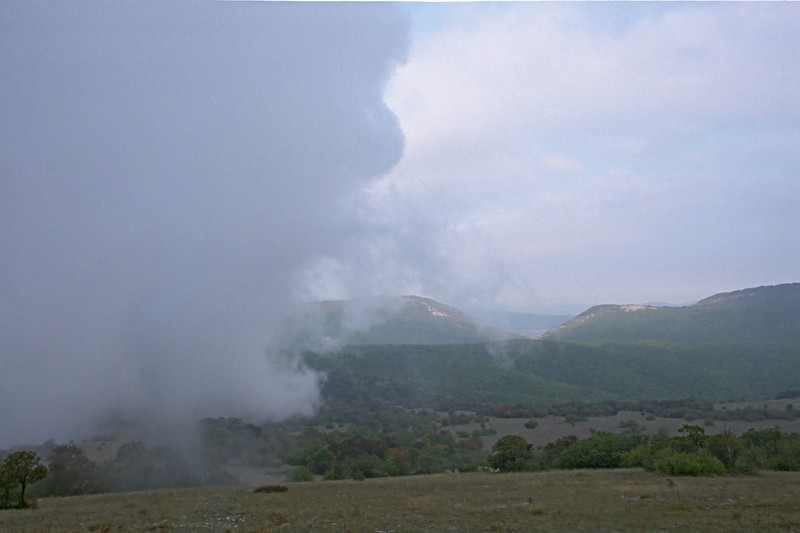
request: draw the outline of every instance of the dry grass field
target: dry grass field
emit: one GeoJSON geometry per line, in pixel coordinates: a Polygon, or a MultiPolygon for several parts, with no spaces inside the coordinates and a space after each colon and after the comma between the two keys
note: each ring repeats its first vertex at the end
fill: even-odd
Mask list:
{"type": "Polygon", "coordinates": [[[321,532],[506,531],[800,531],[800,473],[770,473],[749,477],[673,478],[631,469],[604,471],[600,470],[558,471],[517,474],[452,474],[367,480],[287,484],[287,493],[255,493],[252,487],[239,486],[40,499],[38,510],[0,511],[0,532],[229,531],[256,532],[321,532]]]}

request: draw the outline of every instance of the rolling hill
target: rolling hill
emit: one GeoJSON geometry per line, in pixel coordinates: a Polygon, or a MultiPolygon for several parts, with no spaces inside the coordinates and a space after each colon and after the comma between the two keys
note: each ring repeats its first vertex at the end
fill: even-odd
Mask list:
{"type": "Polygon", "coordinates": [[[367,301],[327,301],[308,304],[291,316],[288,328],[291,345],[321,351],[346,345],[430,345],[480,343],[523,337],[494,327],[481,325],[471,317],[455,308],[434,300],[417,296],[403,296],[398,298],[384,297],[367,301]]]}
{"type": "Polygon", "coordinates": [[[593,342],[650,341],[677,342],[746,342],[793,343],[800,342],[800,283],[778,285],[744,289],[715,295],[702,300],[691,306],[675,307],[662,307],[646,305],[599,305],[591,308],[565,323],[545,333],[542,338],[569,341],[593,342]]]}
{"type": "Polygon", "coordinates": [[[719,401],[774,398],[783,391],[800,389],[800,345],[781,344],[624,342],[596,344],[523,339],[501,343],[453,345],[397,346],[382,345],[347,347],[335,355],[307,354],[307,365],[326,374],[323,391],[326,400],[355,406],[390,405],[444,409],[471,409],[481,405],[553,405],[571,402],[662,400],[690,398],[719,401]]]}
{"type": "Polygon", "coordinates": [[[350,337],[351,341],[334,356],[309,355],[308,364],[326,374],[325,397],[354,405],[380,402],[411,407],[467,408],[483,404],[552,404],[577,401],[701,398],[714,401],[773,398],[783,391],[800,389],[800,283],[721,293],[684,307],[662,307],[647,305],[605,305],[592,308],[548,333],[544,339],[507,338],[497,342],[498,332],[482,330],[459,311],[434,301],[406,296],[401,306],[371,327],[350,337]]]}

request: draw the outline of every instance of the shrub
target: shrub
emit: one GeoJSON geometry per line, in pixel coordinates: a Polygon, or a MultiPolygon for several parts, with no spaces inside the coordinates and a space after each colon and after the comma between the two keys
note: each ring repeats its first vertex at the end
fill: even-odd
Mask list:
{"type": "Polygon", "coordinates": [[[643,467],[649,469],[652,465],[652,457],[650,449],[647,445],[641,444],[628,451],[623,458],[621,466],[630,468],[635,467],[643,467]]]}
{"type": "Polygon", "coordinates": [[[580,440],[562,452],[560,458],[560,467],[565,468],[616,468],[622,466],[627,453],[636,443],[635,439],[604,431],[599,431],[587,439],[580,440]]]}
{"type": "Polygon", "coordinates": [[[301,466],[295,466],[290,469],[288,473],[288,477],[289,481],[296,482],[304,482],[313,481],[314,477],[313,473],[307,467],[301,466]]]}
{"type": "Polygon", "coordinates": [[[516,435],[506,435],[498,440],[493,447],[488,463],[491,468],[504,472],[522,471],[527,469],[529,461],[531,457],[531,447],[523,437],[516,435]]]}
{"type": "Polygon", "coordinates": [[[44,493],[53,496],[70,496],[100,492],[102,488],[101,472],[98,466],[89,460],[81,449],[74,445],[60,445],[53,448],[50,458],[49,474],[44,483],[44,493]]]}
{"type": "Polygon", "coordinates": [[[290,489],[284,485],[263,485],[255,488],[253,492],[256,493],[281,493],[286,492],[290,489]]]}
{"type": "Polygon", "coordinates": [[[689,453],[676,452],[669,449],[660,451],[656,457],[653,466],[654,469],[665,474],[674,475],[700,476],[705,475],[720,475],[726,473],[725,465],[718,459],[710,454],[705,450],[689,453]]]}

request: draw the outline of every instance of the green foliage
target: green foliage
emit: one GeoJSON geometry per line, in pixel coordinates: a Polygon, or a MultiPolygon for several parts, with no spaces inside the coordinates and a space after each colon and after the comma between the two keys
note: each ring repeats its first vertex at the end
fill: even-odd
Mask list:
{"type": "Polygon", "coordinates": [[[649,437],[638,435],[627,436],[601,431],[586,439],[578,440],[573,436],[563,437],[545,446],[542,452],[542,465],[549,468],[598,468],[639,467],[672,475],[720,475],[725,473],[752,474],[760,469],[783,470],[800,470],[800,433],[783,433],[777,429],[763,430],[749,430],[739,438],[728,430],[708,437],[700,426],[686,424],[681,429],[682,435],[673,438],[662,432],[649,437]]]}
{"type": "Polygon", "coordinates": [[[314,477],[312,471],[307,468],[303,466],[295,466],[290,469],[288,473],[288,477],[289,481],[296,482],[306,482],[313,481],[314,477]]]}
{"type": "Polygon", "coordinates": [[[625,461],[627,453],[639,443],[640,439],[603,431],[599,431],[590,437],[576,442],[564,450],[560,455],[560,468],[615,468],[622,467],[625,461]]]}
{"type": "MultiPolygon", "coordinates": [[[[442,430],[440,417],[428,410],[384,409],[376,411],[359,410],[347,411],[348,425],[325,431],[309,428],[301,431],[292,443],[287,443],[283,459],[296,466],[302,466],[325,479],[361,479],[388,476],[398,476],[449,471],[465,471],[476,470],[485,465],[486,456],[479,438],[462,432],[461,437],[456,437],[450,431],[442,430]]],[[[334,414],[324,411],[319,417],[323,419],[334,414]]]]}
{"type": "Polygon", "coordinates": [[[409,408],[424,406],[447,412],[466,410],[492,416],[537,418],[543,409],[578,401],[585,402],[582,408],[560,414],[576,421],[597,414],[589,405],[603,409],[617,402],[639,403],[645,411],[659,416],[684,417],[700,420],[711,418],[721,421],[746,418],[795,418],[800,413],[763,409],[715,411],[713,402],[734,398],[770,396],[793,385],[796,376],[800,374],[800,344],[690,343],[644,341],[587,344],[547,341],[515,340],[502,345],[364,346],[347,348],[340,354],[324,356],[306,354],[307,365],[327,375],[322,391],[327,404],[337,409],[341,406],[360,406],[374,410],[397,405],[409,408]],[[654,401],[638,402],[642,398],[677,400],[683,398],[701,398],[671,407],[654,401]]]}
{"type": "Polygon", "coordinates": [[[48,472],[46,467],[40,463],[40,459],[37,454],[31,451],[19,451],[8,454],[0,467],[0,487],[2,491],[3,509],[11,506],[11,496],[13,491],[17,490],[18,498],[16,508],[24,508],[28,506],[25,496],[26,490],[28,486],[46,477],[48,472]]]}
{"type": "Polygon", "coordinates": [[[561,455],[573,445],[578,442],[578,438],[573,435],[569,435],[558,438],[556,441],[546,444],[543,449],[540,460],[541,466],[544,468],[551,468],[560,466],[561,455]]]}
{"type": "Polygon", "coordinates": [[[349,348],[334,356],[319,356],[306,353],[306,362],[310,367],[328,375],[321,392],[329,405],[363,406],[373,410],[396,405],[412,408],[423,406],[447,412],[461,410],[477,411],[488,405],[525,405],[557,403],[579,398],[604,399],[606,395],[585,390],[537,375],[504,363],[502,358],[490,352],[485,344],[467,345],[415,346],[364,346],[349,348]]]}
{"type": "Polygon", "coordinates": [[[720,460],[713,456],[706,450],[702,450],[688,453],[675,451],[671,449],[665,449],[658,453],[653,464],[653,468],[660,472],[671,475],[685,475],[692,476],[715,475],[723,475],[726,471],[725,466],[720,460]]]}
{"type": "Polygon", "coordinates": [[[691,476],[710,475],[718,475],[728,472],[746,473],[737,470],[736,461],[740,446],[735,436],[730,432],[708,437],[702,427],[686,424],[679,430],[686,435],[671,438],[664,433],[660,433],[648,439],[642,438],[640,444],[628,452],[623,462],[623,466],[638,466],[672,475],[687,475],[691,476]]]}
{"type": "Polygon", "coordinates": [[[222,484],[230,481],[230,477],[221,470],[208,465],[192,462],[189,456],[177,452],[164,446],[149,448],[142,442],[130,442],[119,448],[116,458],[106,468],[106,476],[111,490],[119,491],[142,490],[157,488],[182,487],[212,484],[222,484]]]}
{"type": "Polygon", "coordinates": [[[49,474],[44,483],[43,494],[51,496],[70,496],[100,492],[104,486],[100,468],[88,459],[83,451],[75,445],[61,445],[53,448],[50,455],[49,474]]]}
{"type": "Polygon", "coordinates": [[[9,474],[8,470],[5,463],[0,463],[0,509],[7,509],[11,507],[12,493],[16,486],[16,483],[9,474]]]}
{"type": "Polygon", "coordinates": [[[705,448],[708,439],[703,428],[699,426],[690,424],[684,424],[678,431],[686,436],[678,437],[673,440],[673,446],[679,451],[688,453],[695,452],[704,448],[705,448]]]}
{"type": "Polygon", "coordinates": [[[334,454],[328,447],[320,443],[318,443],[311,446],[305,451],[304,462],[313,474],[324,474],[332,468],[334,460],[334,454]]]}
{"type": "Polygon", "coordinates": [[[529,470],[531,465],[531,447],[523,437],[516,435],[508,435],[499,439],[492,448],[488,463],[491,468],[504,472],[513,472],[529,470]]]}
{"type": "Polygon", "coordinates": [[[795,471],[800,470],[800,434],[794,433],[784,433],[777,429],[769,429],[759,430],[751,429],[744,433],[740,439],[743,448],[739,456],[739,464],[743,467],[753,469],[765,468],[774,470],[795,471]]]}
{"type": "Polygon", "coordinates": [[[649,341],[669,342],[796,343],[800,338],[800,283],[748,289],[713,296],[691,306],[681,307],[665,307],[631,311],[623,306],[598,306],[589,310],[576,320],[561,327],[554,334],[561,340],[588,342],[649,341]]]}

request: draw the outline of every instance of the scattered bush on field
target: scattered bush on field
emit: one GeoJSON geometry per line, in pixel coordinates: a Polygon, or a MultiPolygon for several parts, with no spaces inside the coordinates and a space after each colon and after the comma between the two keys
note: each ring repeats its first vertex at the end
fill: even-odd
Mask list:
{"type": "Polygon", "coordinates": [[[289,490],[287,486],[283,485],[262,485],[257,487],[252,491],[255,493],[281,493],[286,492],[289,490]]]}
{"type": "Polygon", "coordinates": [[[313,481],[314,475],[311,470],[303,466],[295,466],[290,469],[288,473],[288,480],[294,482],[306,482],[313,481]]]}

